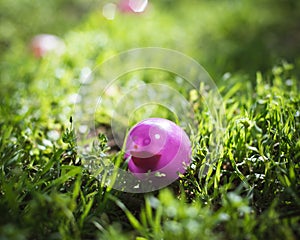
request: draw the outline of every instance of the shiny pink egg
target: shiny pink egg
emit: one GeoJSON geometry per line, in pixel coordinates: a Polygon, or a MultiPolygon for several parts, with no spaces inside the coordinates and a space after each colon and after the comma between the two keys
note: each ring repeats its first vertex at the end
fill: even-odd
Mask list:
{"type": "Polygon", "coordinates": [[[154,176],[159,175],[167,178],[168,179],[175,180],[179,177],[178,173],[185,173],[187,167],[191,161],[191,143],[187,135],[182,128],[181,128],[173,122],[169,120],[161,118],[149,118],[137,123],[129,132],[126,142],[125,157],[129,158],[128,167],[129,171],[140,178],[144,178],[145,173],[150,173],[154,176]]]}
{"type": "Polygon", "coordinates": [[[148,0],[120,0],[118,4],[118,7],[121,12],[126,13],[141,13],[145,11],[147,7],[148,3],[148,0]]]}
{"type": "Polygon", "coordinates": [[[50,52],[53,52],[59,55],[59,54],[63,53],[63,52],[65,48],[64,42],[58,37],[54,35],[48,34],[39,34],[41,35],[37,35],[31,40],[30,47],[32,52],[36,58],[41,58],[43,57],[50,52]]]}

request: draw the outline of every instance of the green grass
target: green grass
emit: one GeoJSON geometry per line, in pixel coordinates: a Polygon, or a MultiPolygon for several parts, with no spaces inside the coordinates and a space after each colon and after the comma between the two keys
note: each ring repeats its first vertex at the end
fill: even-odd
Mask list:
{"type": "MultiPolygon", "coordinates": [[[[273,44],[282,47],[269,54],[265,47],[270,43],[267,37],[262,43],[258,41],[260,32],[268,36],[267,28],[281,22],[275,30],[281,33],[297,27],[287,24],[290,19],[271,18],[264,8],[254,13],[263,17],[259,20],[250,17],[256,7],[248,1],[244,7],[237,2],[219,1],[184,7],[178,0],[170,7],[167,0],[159,4],[154,2],[155,9],[144,16],[118,15],[114,21],[103,20],[100,6],[79,26],[68,30],[63,38],[69,50],[59,58],[51,55],[39,60],[35,59],[25,50],[26,46],[19,38],[31,35],[29,29],[17,36],[7,36],[6,42],[15,43],[1,56],[0,155],[0,239],[200,239],[300,239],[300,100],[296,50],[286,57],[292,64],[285,61],[278,62],[285,47],[283,42],[273,44]],[[198,124],[197,132],[191,135],[193,146],[193,163],[186,174],[167,188],[146,194],[125,193],[109,188],[84,166],[84,161],[79,154],[76,141],[77,135],[73,125],[71,96],[79,90],[84,69],[92,68],[113,55],[130,48],[143,46],[158,46],[172,48],[190,55],[212,70],[226,111],[226,125],[220,140],[224,145],[217,154],[212,153],[213,125],[202,98],[186,92],[184,88],[177,89],[188,97],[193,107],[198,124]],[[240,48],[235,44],[248,36],[242,29],[245,20],[253,39],[240,48]],[[190,23],[197,15],[199,9],[204,11],[202,29],[190,23]],[[218,46],[219,55],[215,54],[215,43],[222,43],[225,47],[218,46]],[[202,49],[195,43],[207,43],[208,48],[202,49]],[[261,54],[267,54],[262,63],[261,54]],[[212,36],[205,42],[206,36],[212,36]]],[[[108,144],[109,130],[106,134],[99,134],[98,145],[92,146],[94,159],[118,161],[122,158],[122,151],[110,151],[108,144]]],[[[145,82],[158,81],[167,78],[174,81],[175,75],[154,71],[136,72],[126,75],[119,91],[126,91],[136,76],[145,82]]],[[[112,108],[108,107],[100,113],[99,126],[107,126],[112,108]]],[[[293,6],[289,0],[282,12],[284,18],[293,6]]],[[[160,107],[155,110],[167,118],[171,116],[160,107]]],[[[272,7],[278,12],[282,5],[272,7]]],[[[145,114],[139,110],[135,117],[145,114]]],[[[297,12],[293,11],[291,16],[297,17],[297,12]]],[[[297,48],[297,44],[285,48],[297,48]]]]}
{"type": "MultiPolygon", "coordinates": [[[[199,109],[197,116],[201,126],[194,141],[193,158],[194,167],[181,179],[169,188],[143,196],[109,190],[102,186],[82,165],[77,155],[75,136],[71,125],[66,123],[67,129],[61,129],[61,137],[54,141],[49,136],[50,126],[45,127],[39,122],[23,119],[14,119],[12,123],[1,123],[1,202],[1,236],[8,238],[76,238],[119,238],[132,239],[131,234],[149,239],[170,239],[177,236],[181,239],[214,239],[258,239],[272,237],[279,239],[296,239],[299,234],[299,222],[300,218],[299,205],[299,154],[300,150],[299,125],[299,108],[300,100],[296,80],[290,74],[289,65],[275,67],[273,76],[265,77],[258,73],[256,86],[241,84],[239,75],[226,79],[220,89],[223,94],[226,110],[227,126],[223,137],[224,145],[222,153],[210,167],[206,176],[199,176],[200,168],[205,162],[209,149],[208,145],[210,130],[210,123],[205,109],[199,109]]],[[[100,145],[97,149],[105,157],[115,158],[106,151],[105,138],[101,138],[100,145]]]]}

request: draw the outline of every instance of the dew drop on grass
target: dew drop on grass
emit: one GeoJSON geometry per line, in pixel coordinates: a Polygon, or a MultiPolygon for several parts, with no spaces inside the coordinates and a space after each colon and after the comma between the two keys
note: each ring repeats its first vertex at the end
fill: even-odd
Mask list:
{"type": "Polygon", "coordinates": [[[191,169],[195,170],[196,168],[196,166],[193,162],[190,166],[191,169]]]}
{"type": "Polygon", "coordinates": [[[24,133],[27,135],[31,135],[32,133],[32,131],[29,127],[25,129],[24,133]]]}
{"type": "Polygon", "coordinates": [[[83,125],[79,126],[79,132],[82,134],[87,132],[88,128],[88,126],[86,125],[83,125]]]}
{"type": "Polygon", "coordinates": [[[80,75],[79,79],[80,77],[80,83],[85,84],[89,83],[92,79],[92,72],[91,68],[87,67],[85,67],[81,69],[80,75]]]}
{"type": "Polygon", "coordinates": [[[44,151],[46,150],[46,147],[42,145],[39,145],[38,143],[37,147],[39,150],[44,151]]]}
{"type": "Polygon", "coordinates": [[[47,139],[43,139],[42,142],[44,146],[48,147],[52,147],[52,142],[51,141],[47,139]]]}
{"type": "Polygon", "coordinates": [[[54,141],[56,141],[60,138],[60,134],[59,133],[57,130],[51,130],[47,132],[47,137],[50,139],[54,141]]]}
{"type": "Polygon", "coordinates": [[[74,94],[70,94],[68,98],[69,102],[69,103],[74,104],[80,103],[82,99],[81,95],[80,95],[76,93],[72,93],[74,94]]]}

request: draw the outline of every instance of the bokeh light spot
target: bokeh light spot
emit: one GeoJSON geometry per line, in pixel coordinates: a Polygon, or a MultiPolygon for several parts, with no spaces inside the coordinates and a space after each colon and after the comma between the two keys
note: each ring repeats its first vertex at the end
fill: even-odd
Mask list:
{"type": "Polygon", "coordinates": [[[113,20],[115,18],[116,8],[117,8],[116,4],[112,3],[108,3],[104,5],[102,11],[103,16],[107,19],[109,20],[113,20]]]}

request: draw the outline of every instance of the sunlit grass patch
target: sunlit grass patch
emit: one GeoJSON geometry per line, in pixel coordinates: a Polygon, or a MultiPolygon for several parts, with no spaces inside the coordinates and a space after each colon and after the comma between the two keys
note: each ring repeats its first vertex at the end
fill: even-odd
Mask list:
{"type": "MultiPolygon", "coordinates": [[[[177,2],[173,5],[164,1],[144,15],[117,15],[113,22],[103,18],[101,5],[83,24],[65,33],[63,39],[68,50],[59,57],[51,54],[42,59],[37,60],[24,51],[26,43],[16,38],[17,45],[11,45],[12,52],[1,56],[0,147],[0,239],[163,239],[298,239],[300,235],[300,162],[300,107],[299,80],[296,76],[297,66],[284,61],[276,65],[272,56],[258,60],[265,62],[261,65],[256,62],[256,58],[266,52],[264,41],[259,44],[265,51],[257,52],[255,39],[260,38],[261,31],[256,31],[256,24],[262,23],[262,31],[269,25],[274,25],[272,14],[253,19],[250,9],[256,9],[250,2],[246,6],[229,1],[201,4],[203,27],[195,29],[194,22],[199,23],[197,8],[190,5],[184,9],[176,7],[186,4],[177,2]],[[167,188],[146,194],[135,194],[118,191],[107,185],[104,165],[113,162],[121,168],[127,170],[122,150],[114,145],[109,124],[117,103],[123,108],[119,98],[121,93],[146,83],[167,82],[190,102],[194,115],[189,115],[197,125],[196,131],[189,131],[193,149],[193,158],[186,174],[167,188]],[[196,90],[188,91],[180,78],[169,72],[154,70],[137,71],[123,75],[118,83],[107,92],[110,98],[95,114],[96,142],[91,142],[86,138],[85,147],[91,150],[92,169],[86,166],[86,161],[78,151],[78,130],[74,125],[73,106],[81,100],[79,93],[80,86],[95,72],[95,68],[108,58],[132,47],[140,47],[152,45],[171,48],[189,53],[214,71],[214,75],[223,77],[215,79],[222,98],[225,111],[224,128],[218,138],[214,137],[214,124],[204,98],[196,90]],[[246,48],[240,48],[236,43],[246,38],[246,48]],[[274,64],[269,70],[260,72],[261,68],[274,64]],[[210,36],[211,44],[205,45],[206,36],[210,36]],[[256,75],[243,73],[252,70],[257,71],[256,75]],[[248,31],[253,31],[252,38],[248,38],[248,31]],[[213,15],[223,11],[227,11],[222,15],[213,15]],[[192,14],[184,15],[185,10],[192,14]]],[[[144,116],[160,116],[171,119],[181,125],[180,118],[162,106],[149,105],[136,109],[129,122],[131,126],[144,116]]],[[[268,10],[264,7],[253,15],[258,16],[268,10]]],[[[290,2],[284,9],[286,15],[292,4],[298,4],[290,2]]]]}

